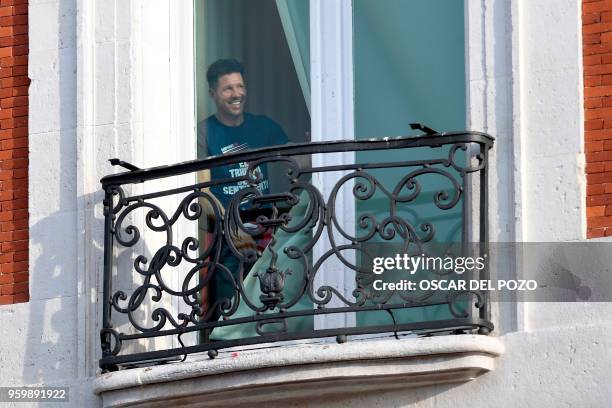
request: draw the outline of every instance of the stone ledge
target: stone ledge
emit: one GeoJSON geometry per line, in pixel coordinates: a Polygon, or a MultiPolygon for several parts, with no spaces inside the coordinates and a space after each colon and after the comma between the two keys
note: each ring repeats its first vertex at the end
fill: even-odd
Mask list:
{"type": "Polygon", "coordinates": [[[203,359],[159,366],[133,369],[103,374],[94,381],[94,392],[102,396],[105,407],[123,406],[164,407],[176,404],[187,406],[251,405],[255,403],[278,403],[295,402],[315,395],[319,398],[327,395],[350,394],[468,381],[494,369],[494,358],[504,353],[504,345],[498,338],[478,335],[436,336],[435,337],[355,341],[339,344],[300,345],[226,353],[222,353],[214,360],[203,359]]]}

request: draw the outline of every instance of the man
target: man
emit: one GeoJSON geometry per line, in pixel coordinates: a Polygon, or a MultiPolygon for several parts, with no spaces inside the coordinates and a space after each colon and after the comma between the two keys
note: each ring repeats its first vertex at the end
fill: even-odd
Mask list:
{"type": "MultiPolygon", "coordinates": [[[[287,137],[280,126],[270,118],[262,115],[255,115],[245,112],[245,105],[247,98],[247,91],[244,78],[244,66],[235,59],[222,59],[212,63],[207,72],[207,79],[209,86],[209,94],[216,104],[217,112],[198,124],[198,149],[199,156],[211,156],[237,152],[243,150],[287,143],[287,137]]],[[[241,189],[249,184],[243,181],[230,185],[214,186],[210,189],[225,209],[231,198],[241,189]]],[[[231,165],[212,169],[210,173],[211,179],[224,179],[245,176],[247,163],[238,163],[231,165]]],[[[269,184],[266,167],[258,169],[263,173],[263,181],[257,186],[264,193],[269,193],[269,184]]]]}
{"type": "MultiPolygon", "coordinates": [[[[271,119],[262,115],[256,115],[245,112],[247,93],[244,65],[234,59],[220,59],[209,66],[207,73],[207,79],[209,86],[209,94],[216,104],[216,113],[198,124],[198,157],[213,156],[237,152],[244,150],[287,143],[287,136],[279,125],[271,119]]],[[[217,269],[208,287],[208,303],[211,307],[218,301],[224,298],[232,298],[234,290],[227,274],[217,269]]],[[[236,193],[249,185],[247,181],[242,180],[237,182],[213,186],[209,190],[217,200],[221,211],[225,211],[236,193]]],[[[244,177],[248,168],[248,162],[212,168],[202,179],[207,180],[217,180],[244,177]]],[[[225,243],[222,250],[220,262],[228,268],[236,279],[239,263],[225,243]]],[[[253,247],[253,241],[249,236],[239,231],[230,231],[233,240],[238,248],[253,247]]],[[[263,177],[256,187],[264,194],[269,193],[268,166],[260,166],[256,169],[263,177]]],[[[253,214],[250,219],[242,219],[246,222],[254,220],[253,214]]],[[[218,312],[212,315],[214,320],[218,317],[218,312]]]]}

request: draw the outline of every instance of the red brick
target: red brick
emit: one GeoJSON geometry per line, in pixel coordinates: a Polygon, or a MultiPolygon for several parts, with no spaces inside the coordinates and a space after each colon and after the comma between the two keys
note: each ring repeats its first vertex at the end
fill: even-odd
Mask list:
{"type": "Polygon", "coordinates": [[[0,247],[3,252],[24,250],[28,249],[28,241],[13,241],[9,242],[4,242],[0,244],[0,247]]]}
{"type": "Polygon", "coordinates": [[[0,264],[13,261],[13,253],[11,252],[7,253],[0,253],[0,264]]]}
{"type": "Polygon", "coordinates": [[[20,220],[9,221],[3,222],[0,228],[1,231],[9,231],[20,230],[28,227],[29,226],[28,221],[27,219],[18,219],[20,220]]]}
{"type": "Polygon", "coordinates": [[[0,80],[0,87],[2,88],[18,86],[23,85],[29,85],[30,81],[28,77],[27,76],[23,76],[15,77],[16,76],[8,78],[4,78],[0,80]]]}
{"type": "Polygon", "coordinates": [[[584,75],[597,75],[612,74],[612,64],[600,64],[598,65],[585,66],[584,68],[584,75]]]}
{"type": "MultiPolygon", "coordinates": [[[[26,15],[13,16],[12,13],[12,9],[11,11],[11,15],[0,17],[0,26],[7,26],[24,25],[28,24],[28,16],[26,15]]],[[[593,21],[593,23],[594,23],[599,21],[593,21]]]]}
{"type": "MultiPolygon", "coordinates": [[[[603,151],[605,143],[612,143],[612,141],[605,141],[607,142],[601,141],[597,141],[595,142],[589,142],[585,143],[585,150],[586,152],[590,152],[603,151]]],[[[15,167],[11,167],[9,168],[13,168],[15,167]]],[[[1,165],[0,168],[2,168],[1,165]]],[[[607,150],[609,149],[604,149],[607,150]]],[[[8,168],[10,167],[5,167],[8,168]]]]}
{"type": "MultiPolygon", "coordinates": [[[[20,138],[16,139],[12,139],[4,140],[0,142],[0,150],[11,149],[19,148],[28,147],[28,139],[26,138],[20,138]]],[[[4,125],[2,124],[6,121],[1,119],[0,124],[4,125]]],[[[9,119],[11,121],[15,119],[9,119]]]]}
{"type": "MultiPolygon", "coordinates": [[[[590,196],[594,195],[603,194],[605,190],[605,184],[593,184],[588,186],[587,187],[587,195],[591,195],[590,196]]],[[[612,193],[612,191],[609,192],[612,193]]]]}
{"type": "Polygon", "coordinates": [[[596,87],[591,87],[585,88],[584,96],[587,98],[606,96],[608,96],[612,95],[612,86],[594,86],[596,87]]]}
{"type": "Polygon", "coordinates": [[[12,304],[14,303],[13,301],[14,297],[10,295],[0,295],[0,305],[12,304]]]}
{"type": "Polygon", "coordinates": [[[603,107],[603,98],[587,98],[584,105],[586,109],[590,109],[601,108],[603,107]]]}
{"type": "Polygon", "coordinates": [[[0,140],[8,139],[11,138],[26,138],[28,135],[28,131],[26,127],[22,127],[20,128],[16,128],[4,130],[0,130],[0,140]]]}
{"type": "Polygon", "coordinates": [[[604,164],[604,172],[612,171],[612,162],[607,162],[605,163],[604,164]]]}
{"type": "Polygon", "coordinates": [[[588,162],[601,162],[605,161],[612,160],[612,152],[608,151],[601,151],[599,152],[588,152],[585,154],[587,163],[588,162]]]}
{"type": "Polygon", "coordinates": [[[612,75],[602,75],[601,78],[602,78],[601,83],[603,85],[611,85],[612,83],[612,75]]]}
{"type": "Polygon", "coordinates": [[[599,108],[597,109],[592,109],[588,110],[585,112],[585,116],[586,120],[604,118],[612,118],[612,108],[599,108]]]}
{"type": "Polygon", "coordinates": [[[29,295],[27,288],[28,290],[27,286],[26,289],[24,292],[16,294],[13,297],[13,303],[21,303],[28,302],[29,300],[29,295]]]}
{"type": "Polygon", "coordinates": [[[28,0],[1,0],[0,3],[0,5],[5,6],[10,5],[12,6],[22,4],[27,4],[28,2],[28,0]]]}
{"type": "Polygon", "coordinates": [[[601,173],[597,173],[587,174],[587,184],[599,184],[608,182],[612,182],[612,172],[599,172],[601,173]]]}
{"type": "Polygon", "coordinates": [[[13,26],[13,35],[18,35],[27,34],[28,32],[28,26],[26,25],[17,25],[13,26]]]}
{"type": "Polygon", "coordinates": [[[600,228],[596,229],[591,229],[587,230],[587,237],[588,239],[595,238],[599,238],[604,237],[605,229],[606,228],[600,228]]]}
{"type": "Polygon", "coordinates": [[[23,188],[27,188],[28,184],[27,180],[16,180],[12,179],[14,180],[8,180],[3,183],[5,189],[10,190],[17,190],[23,188]]]}
{"type": "MultiPolygon", "coordinates": [[[[584,43],[583,50],[583,55],[603,54],[607,53],[612,52],[612,45],[611,43],[601,44],[590,44],[584,43]]],[[[17,55],[14,52],[13,55],[17,55]]]]}
{"type": "Polygon", "coordinates": [[[28,5],[26,4],[20,4],[15,6],[14,5],[14,10],[13,14],[16,15],[21,15],[28,14],[28,5]]]}
{"type": "Polygon", "coordinates": [[[13,117],[17,117],[26,116],[28,115],[29,109],[27,105],[25,106],[16,107],[12,109],[13,117]]]}
{"type": "MultiPolygon", "coordinates": [[[[22,159],[18,159],[4,160],[0,164],[0,169],[7,170],[18,169],[22,169],[28,167],[28,159],[20,158],[22,159]]],[[[602,148],[603,150],[603,142],[593,142],[596,143],[601,143],[602,148]]]]}
{"type": "Polygon", "coordinates": [[[3,295],[20,293],[28,290],[28,283],[26,282],[22,282],[20,283],[16,283],[12,284],[4,285],[0,288],[0,293],[3,295]]]}
{"type": "MultiPolygon", "coordinates": [[[[12,158],[27,158],[29,153],[27,148],[18,148],[20,149],[16,149],[12,150],[12,158]]],[[[26,161],[26,165],[27,167],[27,163],[26,161]]]]}
{"type": "Polygon", "coordinates": [[[14,117],[13,116],[13,110],[11,109],[0,109],[0,119],[5,119],[14,117]]]}
{"type": "Polygon", "coordinates": [[[0,100],[0,108],[5,109],[5,108],[9,108],[17,106],[24,106],[28,104],[28,97],[26,96],[18,96],[20,97],[15,97],[5,98],[0,100]]]}
{"type": "Polygon", "coordinates": [[[583,36],[583,44],[591,45],[594,44],[601,44],[601,39],[602,35],[600,34],[591,34],[583,36]]]}
{"type": "Polygon", "coordinates": [[[582,16],[582,24],[584,25],[588,25],[596,23],[599,23],[601,20],[601,14],[599,13],[589,13],[582,16]]]}
{"type": "MultiPolygon", "coordinates": [[[[28,122],[28,118],[26,117],[20,117],[18,118],[14,118],[10,119],[0,120],[0,129],[9,129],[23,127],[27,126],[28,122]]],[[[24,147],[22,146],[17,146],[20,147],[24,147]]],[[[606,108],[601,108],[604,109],[606,108]]]]}
{"type": "MultiPolygon", "coordinates": [[[[583,25],[582,30],[583,35],[599,33],[604,33],[612,31],[612,23],[594,23],[596,24],[592,24],[583,25]]],[[[584,24],[584,20],[583,19],[583,24],[584,24]]]]}
{"type": "Polygon", "coordinates": [[[12,69],[12,75],[15,76],[23,76],[28,74],[28,67],[25,65],[20,65],[18,66],[14,66],[12,69]]]}
{"type": "Polygon", "coordinates": [[[589,131],[590,130],[599,130],[603,128],[603,120],[599,119],[595,119],[597,120],[593,120],[587,121],[585,123],[585,130],[589,131]]]}
{"type": "Polygon", "coordinates": [[[593,75],[591,76],[585,76],[584,79],[584,86],[587,87],[594,87],[602,85],[602,76],[600,75],[593,75]]]}
{"type": "Polygon", "coordinates": [[[596,206],[607,205],[612,204],[612,194],[600,194],[602,195],[597,195],[587,196],[587,207],[596,206]]]}
{"type": "Polygon", "coordinates": [[[12,47],[12,55],[15,56],[27,55],[29,53],[29,49],[28,45],[21,45],[12,47]]]}
{"type": "Polygon", "coordinates": [[[28,270],[28,262],[26,261],[21,261],[19,262],[15,262],[3,264],[2,268],[2,272],[5,273],[10,273],[27,272],[28,270]]]}
{"type": "MultiPolygon", "coordinates": [[[[26,199],[17,199],[19,200],[14,200],[3,202],[1,205],[2,211],[9,211],[21,209],[27,209],[28,207],[28,200],[26,199]]],[[[602,167],[602,172],[603,170],[603,165],[602,167]]]]}
{"type": "Polygon", "coordinates": [[[28,44],[28,35],[26,34],[22,34],[20,35],[13,35],[6,37],[0,37],[0,47],[4,47],[18,45],[24,45],[28,44]]]}
{"type": "Polygon", "coordinates": [[[13,177],[14,179],[27,178],[28,176],[28,169],[26,168],[16,168],[18,169],[13,169],[13,177]]]}
{"type": "Polygon", "coordinates": [[[4,48],[0,48],[0,58],[9,57],[13,56],[12,51],[13,51],[12,47],[2,47],[4,48]]]}
{"type": "Polygon", "coordinates": [[[22,272],[11,274],[13,275],[13,279],[15,283],[20,283],[29,281],[28,280],[28,272],[26,271],[27,272],[22,272]]]}
{"type": "Polygon", "coordinates": [[[13,274],[0,274],[0,285],[8,284],[13,283],[13,274]]]}
{"type": "Polygon", "coordinates": [[[600,18],[600,22],[611,22],[612,20],[612,11],[606,11],[599,14],[600,18]]]}
{"type": "Polygon", "coordinates": [[[13,256],[12,255],[12,260],[16,262],[19,261],[23,261],[28,260],[29,256],[27,251],[21,251],[19,252],[15,252],[13,256]]]}
{"type": "Polygon", "coordinates": [[[0,202],[10,200],[14,199],[13,198],[13,191],[0,191],[0,202]]]}
{"type": "MultiPolygon", "coordinates": [[[[27,210],[15,210],[17,211],[13,211],[13,220],[27,220],[28,214],[27,210]]],[[[28,226],[24,227],[27,228],[27,227],[28,226]]]]}
{"type": "Polygon", "coordinates": [[[28,61],[28,57],[26,56],[10,56],[8,57],[0,58],[0,67],[7,67],[20,66],[27,65],[28,61]]]}
{"type": "MultiPolygon", "coordinates": [[[[27,86],[21,86],[17,87],[13,87],[12,97],[13,96],[27,96],[28,94],[29,87],[27,86]]],[[[612,94],[612,93],[610,94],[611,96],[612,94]]]]}
{"type": "MultiPolygon", "coordinates": [[[[29,232],[26,228],[26,230],[13,231],[11,234],[11,240],[17,240],[15,241],[22,240],[28,240],[29,238],[29,232]]],[[[19,252],[19,254],[21,254],[25,253],[26,255],[26,260],[27,258],[27,252],[19,252]]],[[[14,260],[18,260],[20,259],[16,259],[14,260]]]]}
{"type": "MultiPolygon", "coordinates": [[[[586,166],[586,172],[587,174],[600,173],[604,172],[604,163],[600,162],[598,163],[587,163],[586,166]]],[[[6,203],[7,204],[13,203],[15,201],[11,201],[6,203]]],[[[8,210],[12,209],[7,207],[6,209],[8,210]]],[[[4,211],[4,209],[6,208],[2,207],[4,211]]]]}
{"type": "Polygon", "coordinates": [[[586,13],[582,15],[582,21],[583,27],[594,24],[602,22],[601,19],[601,13],[586,13]]]}
{"type": "Polygon", "coordinates": [[[593,217],[589,218],[589,227],[593,228],[602,227],[612,227],[612,216],[605,216],[601,217],[593,217]]]}
{"type": "Polygon", "coordinates": [[[602,55],[598,54],[593,54],[595,55],[591,55],[583,57],[583,64],[586,66],[594,65],[598,65],[602,63],[602,55]]]}
{"type": "Polygon", "coordinates": [[[612,96],[607,96],[602,98],[603,102],[603,107],[612,107],[612,96]]]}
{"type": "Polygon", "coordinates": [[[10,37],[14,35],[14,31],[12,26],[10,27],[0,27],[0,37],[10,37]]]}
{"type": "Polygon", "coordinates": [[[597,206],[593,207],[587,207],[587,209],[586,213],[588,218],[604,216],[606,210],[606,206],[597,206]]]}
{"type": "Polygon", "coordinates": [[[23,198],[27,198],[28,196],[28,189],[24,188],[21,189],[13,190],[11,190],[11,191],[15,199],[23,198]]]}
{"type": "Polygon", "coordinates": [[[605,11],[612,10],[612,0],[602,0],[604,1],[590,2],[585,2],[582,7],[582,11],[583,15],[588,13],[605,11]]]}

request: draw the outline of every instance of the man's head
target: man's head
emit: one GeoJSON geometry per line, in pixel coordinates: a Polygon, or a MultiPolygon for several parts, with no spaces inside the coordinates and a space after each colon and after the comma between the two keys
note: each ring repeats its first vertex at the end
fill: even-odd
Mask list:
{"type": "Polygon", "coordinates": [[[223,123],[229,126],[238,126],[243,122],[244,108],[247,93],[244,78],[244,67],[241,63],[234,59],[220,59],[210,65],[207,71],[207,79],[209,86],[209,93],[215,102],[217,109],[216,117],[223,123]]]}

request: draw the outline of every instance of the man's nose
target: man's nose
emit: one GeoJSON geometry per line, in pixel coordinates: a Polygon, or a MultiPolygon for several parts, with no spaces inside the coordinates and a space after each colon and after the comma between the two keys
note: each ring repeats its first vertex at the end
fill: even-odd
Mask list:
{"type": "Polygon", "coordinates": [[[243,92],[241,88],[235,87],[236,88],[232,88],[232,97],[239,97],[243,96],[243,92]]]}

